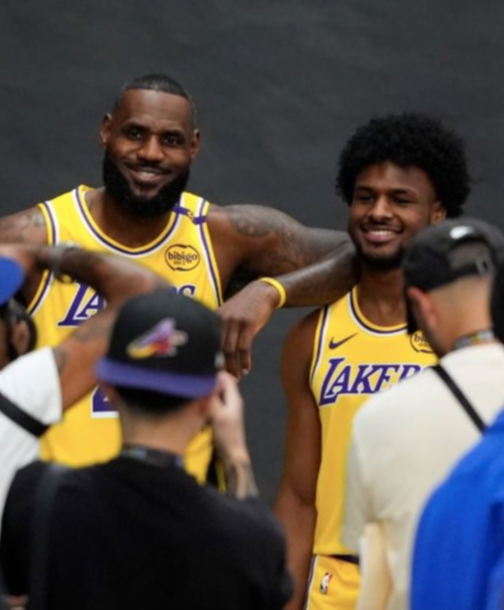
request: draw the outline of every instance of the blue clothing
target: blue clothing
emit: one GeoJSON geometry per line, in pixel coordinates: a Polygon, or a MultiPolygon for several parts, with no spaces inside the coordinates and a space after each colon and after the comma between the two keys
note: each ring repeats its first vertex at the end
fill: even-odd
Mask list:
{"type": "Polygon", "coordinates": [[[445,482],[433,495],[426,506],[418,528],[413,560],[413,568],[411,592],[411,610],[502,610],[504,606],[504,410],[487,431],[479,444],[462,459],[445,482]]]}

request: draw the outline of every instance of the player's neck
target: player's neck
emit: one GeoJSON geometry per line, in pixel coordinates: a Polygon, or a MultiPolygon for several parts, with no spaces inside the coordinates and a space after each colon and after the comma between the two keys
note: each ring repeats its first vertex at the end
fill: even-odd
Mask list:
{"type": "Polygon", "coordinates": [[[165,214],[151,218],[141,218],[127,213],[111,198],[107,194],[104,188],[86,192],[86,203],[93,219],[101,230],[110,238],[127,247],[134,248],[143,246],[155,240],[163,231],[166,227],[170,213],[165,214]]]}
{"type": "Polygon", "coordinates": [[[365,317],[374,324],[385,327],[401,325],[406,323],[406,310],[404,300],[403,275],[401,269],[396,269],[388,271],[378,271],[363,266],[362,270],[361,279],[357,288],[357,296],[359,307],[365,317]]]}

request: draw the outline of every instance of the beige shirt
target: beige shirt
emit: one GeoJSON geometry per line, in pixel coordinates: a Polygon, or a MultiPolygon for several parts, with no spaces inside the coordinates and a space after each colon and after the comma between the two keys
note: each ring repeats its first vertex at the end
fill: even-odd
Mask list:
{"type": "MultiPolygon", "coordinates": [[[[386,559],[392,580],[392,592],[385,608],[396,610],[409,608],[408,596],[411,555],[417,523],[423,507],[433,489],[444,479],[455,464],[480,438],[480,433],[451,392],[431,369],[425,371],[384,393],[371,397],[354,419],[352,443],[347,474],[347,488],[343,542],[357,553],[367,523],[379,523],[385,537],[386,559]]],[[[504,347],[496,344],[487,344],[457,350],[442,358],[441,362],[455,380],[484,421],[490,424],[504,406],[504,347]]]]}

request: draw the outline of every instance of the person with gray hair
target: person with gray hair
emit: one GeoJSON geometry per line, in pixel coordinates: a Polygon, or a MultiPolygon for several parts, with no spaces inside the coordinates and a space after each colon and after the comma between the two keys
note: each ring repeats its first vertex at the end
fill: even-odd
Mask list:
{"type": "Polygon", "coordinates": [[[464,218],[442,222],[419,233],[405,254],[403,265],[406,297],[410,311],[410,332],[414,343],[416,322],[440,360],[439,364],[381,394],[371,398],[355,418],[347,477],[347,499],[343,540],[357,553],[362,548],[361,558],[364,583],[360,603],[360,608],[398,610],[408,608],[409,580],[412,546],[419,515],[430,493],[465,451],[480,439],[482,428],[495,417],[504,402],[504,349],[493,333],[489,305],[495,267],[504,250],[504,237],[497,229],[480,220],[464,218]],[[389,586],[367,596],[376,581],[382,584],[388,580],[389,586]]]}

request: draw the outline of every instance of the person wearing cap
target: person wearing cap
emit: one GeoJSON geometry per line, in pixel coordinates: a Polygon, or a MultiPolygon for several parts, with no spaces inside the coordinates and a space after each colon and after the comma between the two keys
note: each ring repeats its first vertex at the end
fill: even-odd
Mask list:
{"type": "MultiPolygon", "coordinates": [[[[427,503],[418,526],[413,558],[411,593],[411,610],[444,610],[451,607],[460,610],[502,610],[504,606],[504,500],[502,491],[504,487],[504,411],[500,410],[498,415],[488,428],[480,441],[457,465],[427,503]]],[[[495,336],[504,343],[504,266],[502,262],[496,274],[492,296],[491,309],[495,336]]],[[[495,378],[494,384],[503,383],[495,378]]]]}
{"type": "MultiPolygon", "coordinates": [[[[363,539],[364,583],[360,607],[370,610],[385,608],[392,610],[410,608],[408,600],[412,546],[420,512],[429,495],[461,456],[480,439],[482,428],[496,416],[504,403],[504,348],[494,335],[490,313],[490,297],[495,268],[504,251],[504,237],[499,230],[480,220],[464,218],[442,222],[418,234],[406,253],[402,264],[407,302],[410,309],[410,341],[418,341],[416,323],[440,359],[439,364],[369,400],[355,418],[347,474],[345,517],[343,539],[356,553],[363,539]],[[366,600],[366,575],[379,581],[389,578],[391,585],[379,603],[373,592],[366,600]]],[[[434,576],[426,566],[424,575],[434,576]]]]}
{"type": "Polygon", "coordinates": [[[134,263],[108,255],[88,252],[75,247],[63,246],[53,247],[13,244],[0,246],[0,491],[0,516],[8,488],[16,469],[37,458],[40,450],[40,438],[49,426],[61,420],[63,412],[96,383],[94,363],[104,353],[108,333],[118,308],[127,298],[167,284],[162,278],[134,263]],[[108,302],[108,307],[94,320],[88,322],[54,348],[43,348],[26,354],[35,343],[34,329],[25,320],[21,306],[13,301],[14,296],[31,274],[46,270],[51,273],[52,281],[74,279],[92,286],[108,302]]]}
{"type": "MultiPolygon", "coordinates": [[[[242,403],[235,379],[221,369],[224,359],[221,349],[221,322],[219,316],[198,302],[166,289],[130,300],[119,312],[105,357],[97,364],[97,374],[104,392],[118,410],[122,433],[122,449],[118,457],[105,464],[63,472],[59,477],[59,487],[49,508],[51,526],[48,538],[47,606],[54,610],[165,608],[224,610],[279,610],[289,598],[291,586],[285,563],[285,547],[280,529],[270,512],[258,500],[243,426],[242,403]],[[200,484],[183,469],[183,458],[187,445],[207,422],[211,422],[216,447],[226,472],[227,496],[200,484]]],[[[5,511],[0,551],[8,584],[14,593],[29,593],[27,552],[33,544],[32,533],[37,514],[37,486],[43,485],[50,467],[38,461],[20,471],[13,482],[5,511]]]]}

